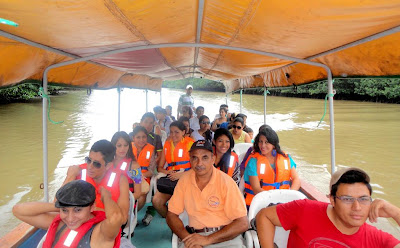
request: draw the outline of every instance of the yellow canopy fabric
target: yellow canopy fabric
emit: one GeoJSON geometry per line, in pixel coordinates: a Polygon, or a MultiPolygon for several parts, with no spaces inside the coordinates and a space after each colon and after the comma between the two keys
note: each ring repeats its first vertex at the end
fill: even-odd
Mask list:
{"type": "Polygon", "coordinates": [[[328,76],[323,68],[302,64],[293,64],[293,61],[240,51],[210,47],[190,47],[183,45],[176,47],[167,46],[178,43],[190,44],[197,43],[249,49],[285,55],[302,59],[317,56],[311,60],[329,66],[334,77],[400,76],[400,33],[395,33],[339,51],[329,52],[334,49],[381,32],[400,26],[400,2],[396,0],[310,0],[306,1],[256,0],[206,0],[202,1],[182,0],[44,0],[37,1],[15,0],[0,0],[0,17],[18,23],[18,27],[0,24],[0,87],[13,85],[25,79],[42,79],[44,69],[51,65],[70,60],[75,56],[82,57],[123,48],[143,46],[140,50],[113,54],[50,70],[49,81],[74,86],[107,88],[120,86],[160,90],[163,80],[170,80],[194,77],[202,77],[223,81],[228,92],[241,88],[266,86],[275,87],[298,85],[324,79],[328,76]],[[10,34],[46,47],[40,48],[17,41],[10,34]],[[161,48],[146,49],[147,45],[164,44],[161,48]],[[56,49],[51,51],[47,47],[56,49]]]}

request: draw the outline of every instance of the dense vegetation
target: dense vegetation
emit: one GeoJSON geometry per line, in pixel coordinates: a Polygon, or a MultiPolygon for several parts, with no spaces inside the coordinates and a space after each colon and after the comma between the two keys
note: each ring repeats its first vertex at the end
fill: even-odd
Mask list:
{"type": "MultiPolygon", "coordinates": [[[[39,81],[31,80],[27,80],[23,84],[19,84],[15,86],[0,89],[0,104],[15,102],[25,102],[34,99],[40,99],[39,93],[40,83],[39,81]]],[[[65,87],[53,86],[48,85],[48,95],[57,95],[61,92],[58,91],[65,89],[63,88],[65,87]]]]}
{"type": "Polygon", "coordinates": [[[186,85],[191,84],[194,88],[194,90],[210,91],[219,92],[225,92],[225,89],[223,84],[219,82],[211,80],[198,78],[193,78],[189,79],[182,80],[168,81],[164,81],[163,83],[163,87],[168,88],[185,89],[186,85]]]}

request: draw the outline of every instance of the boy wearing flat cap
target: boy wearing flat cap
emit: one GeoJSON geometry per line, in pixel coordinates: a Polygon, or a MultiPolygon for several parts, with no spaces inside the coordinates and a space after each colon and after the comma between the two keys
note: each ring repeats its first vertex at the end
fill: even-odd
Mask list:
{"type": "Polygon", "coordinates": [[[76,180],[68,183],[63,186],[56,192],[56,203],[36,202],[21,203],[13,206],[13,214],[19,219],[35,227],[48,230],[43,246],[44,248],[59,247],[93,247],[104,248],[119,247],[120,243],[120,227],[124,223],[124,219],[117,205],[111,198],[111,193],[103,187],[100,188],[101,194],[101,198],[105,207],[105,212],[101,211],[94,211],[95,207],[94,203],[96,198],[95,188],[89,183],[82,180],[76,180]]]}
{"type": "Polygon", "coordinates": [[[379,199],[372,201],[371,195],[372,191],[368,174],[362,170],[357,168],[348,168],[337,171],[332,175],[330,183],[330,193],[329,197],[330,203],[320,202],[306,199],[293,201],[288,203],[262,209],[257,215],[256,220],[257,231],[260,243],[263,248],[274,247],[273,239],[275,226],[280,226],[290,231],[287,247],[291,248],[312,247],[342,247],[385,248],[400,247],[400,241],[395,238],[391,235],[380,230],[366,223],[367,218],[372,222],[376,222],[378,217],[393,218],[400,226],[400,209],[385,201],[379,199]]]}

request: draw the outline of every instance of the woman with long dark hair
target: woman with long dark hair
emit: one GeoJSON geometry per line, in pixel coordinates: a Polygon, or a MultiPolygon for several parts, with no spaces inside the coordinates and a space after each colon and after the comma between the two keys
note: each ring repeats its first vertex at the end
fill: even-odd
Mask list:
{"type": "Polygon", "coordinates": [[[289,189],[298,190],[300,187],[300,180],[296,170],[296,165],[291,156],[283,152],[280,147],[278,136],[275,131],[269,128],[260,130],[255,139],[254,146],[254,151],[250,156],[244,173],[245,187],[245,199],[248,209],[254,196],[260,192],[273,189],[289,189]]]}
{"type": "Polygon", "coordinates": [[[214,136],[213,143],[215,147],[214,152],[216,157],[214,165],[217,168],[221,170],[233,178],[233,179],[238,185],[240,181],[240,169],[238,161],[238,157],[236,153],[232,149],[234,146],[234,142],[233,138],[231,134],[228,130],[223,128],[216,129],[214,136]]]}

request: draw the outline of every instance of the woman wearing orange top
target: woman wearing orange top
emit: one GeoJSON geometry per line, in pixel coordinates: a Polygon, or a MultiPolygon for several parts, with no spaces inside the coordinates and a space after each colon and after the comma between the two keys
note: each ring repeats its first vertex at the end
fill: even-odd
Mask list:
{"type": "Polygon", "coordinates": [[[217,168],[223,171],[230,176],[231,176],[238,185],[240,181],[240,169],[238,161],[238,157],[236,153],[232,149],[234,146],[234,141],[231,133],[227,129],[223,128],[216,129],[214,136],[213,143],[215,147],[214,152],[216,157],[214,165],[217,168]]]}
{"type": "MultiPolygon", "coordinates": [[[[132,151],[134,157],[139,164],[140,165],[142,174],[146,182],[142,182],[147,184],[147,188],[149,184],[155,168],[154,146],[147,142],[147,138],[148,134],[146,129],[142,126],[138,126],[133,129],[132,135],[133,133],[132,151]]],[[[138,211],[145,205],[147,192],[143,192],[138,200],[138,211]]]]}
{"type": "Polygon", "coordinates": [[[185,137],[185,128],[184,123],[177,121],[171,123],[170,128],[170,136],[165,143],[162,155],[158,165],[158,172],[166,174],[166,177],[162,177],[158,180],[157,185],[158,190],[153,198],[153,205],[161,216],[165,217],[167,213],[166,203],[171,197],[177,182],[184,172],[190,169],[191,167],[189,160],[189,150],[194,142],[192,138],[188,137],[185,137]],[[163,168],[165,164],[167,167],[163,168]]]}
{"type": "Polygon", "coordinates": [[[132,148],[130,138],[128,134],[125,131],[115,132],[110,142],[116,146],[116,152],[115,157],[113,161],[114,165],[114,171],[118,173],[122,172],[128,179],[130,192],[131,191],[136,199],[140,198],[141,192],[141,177],[140,167],[136,160],[132,154],[132,148]]]}
{"type": "Polygon", "coordinates": [[[255,139],[254,146],[254,150],[249,157],[244,174],[245,188],[245,200],[247,208],[249,208],[252,200],[255,195],[260,192],[273,189],[287,189],[298,190],[300,187],[300,180],[296,170],[296,165],[290,156],[282,151],[279,144],[279,138],[275,131],[269,128],[267,128],[259,131],[259,132],[255,139]]]}

